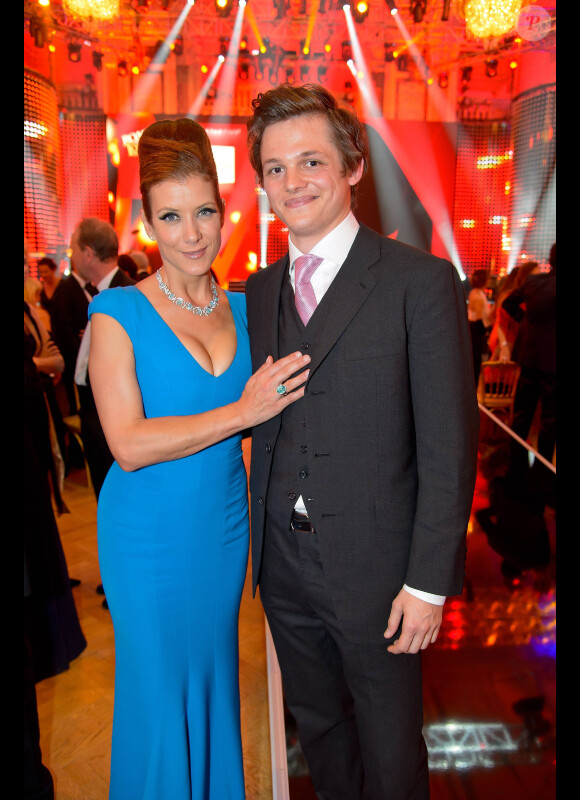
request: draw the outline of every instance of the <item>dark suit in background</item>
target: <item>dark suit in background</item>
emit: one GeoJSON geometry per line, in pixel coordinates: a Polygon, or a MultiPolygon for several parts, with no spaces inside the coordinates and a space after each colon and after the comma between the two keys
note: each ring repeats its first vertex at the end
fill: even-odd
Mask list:
{"type": "Polygon", "coordinates": [[[305,397],[253,431],[251,477],[252,557],[254,589],[258,583],[281,665],[286,699],[293,713],[301,718],[300,737],[315,783],[340,787],[322,797],[363,797],[360,786],[350,785],[353,753],[364,751],[365,798],[428,796],[427,754],[421,737],[422,717],[420,654],[388,654],[383,634],[392,602],[404,584],[441,596],[462,592],[466,530],[474,489],[479,418],[475,394],[464,292],[455,268],[448,262],[379,235],[362,225],[348,256],[305,329],[297,315],[288,276],[289,256],[250,277],[247,284],[247,309],[254,370],[271,354],[275,359],[297,349],[312,356],[305,397]],[[287,535],[293,507],[301,494],[317,534],[287,535]],[[380,782],[389,774],[390,791],[380,782]]]}
{"type": "MultiPolygon", "coordinates": [[[[551,462],[556,445],[557,419],[556,337],[556,274],[554,245],[551,272],[530,275],[521,287],[510,294],[503,302],[503,309],[520,324],[511,358],[522,366],[514,404],[513,431],[525,440],[530,431],[538,403],[541,403],[540,425],[538,437],[538,452],[551,462]]],[[[516,442],[512,442],[508,476],[520,481],[527,472],[527,450],[516,442]]]]}
{"type": "Polygon", "coordinates": [[[76,361],[81,341],[82,335],[87,323],[87,312],[89,300],[84,290],[75,276],[71,274],[59,282],[52,298],[50,312],[52,337],[57,345],[65,361],[65,368],[62,379],[64,384],[69,405],[69,413],[74,414],[78,412],[74,388],[74,377],[76,361]]]}
{"type": "MultiPolygon", "coordinates": [[[[86,385],[77,385],[80,405],[79,413],[81,422],[81,435],[94,489],[97,499],[104,480],[114,460],[104,435],[96,407],[88,375],[86,379],[86,385]]],[[[127,286],[136,283],[122,270],[118,268],[111,280],[108,288],[127,286]]],[[[90,336],[90,327],[86,334],[90,336]]]]}

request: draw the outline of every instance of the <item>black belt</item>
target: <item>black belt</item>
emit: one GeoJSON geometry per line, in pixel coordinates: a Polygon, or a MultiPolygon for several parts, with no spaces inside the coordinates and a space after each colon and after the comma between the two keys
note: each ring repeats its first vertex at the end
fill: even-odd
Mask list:
{"type": "Polygon", "coordinates": [[[311,533],[316,533],[313,525],[306,514],[302,514],[295,511],[293,511],[291,519],[291,523],[290,528],[295,531],[311,533]]]}

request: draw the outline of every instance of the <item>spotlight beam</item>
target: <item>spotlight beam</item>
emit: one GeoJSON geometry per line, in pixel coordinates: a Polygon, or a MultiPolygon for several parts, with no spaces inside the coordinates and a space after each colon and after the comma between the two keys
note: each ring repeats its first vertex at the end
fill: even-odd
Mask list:
{"type": "Polygon", "coordinates": [[[310,48],[310,44],[316,20],[318,13],[319,4],[319,0],[311,0],[309,15],[307,32],[305,40],[304,50],[308,52],[310,48]]]}
{"type": "Polygon", "coordinates": [[[225,60],[224,56],[219,56],[211,71],[207,77],[201,90],[188,111],[188,116],[194,118],[198,116],[204,104],[210,89],[214,82],[225,60]]]}
{"type": "Polygon", "coordinates": [[[233,32],[229,42],[228,51],[225,59],[224,66],[219,75],[219,82],[217,85],[217,100],[214,111],[212,115],[212,119],[218,116],[226,116],[231,117],[232,107],[237,76],[238,62],[243,21],[246,7],[246,3],[242,0],[239,1],[233,32]]]}
{"type": "Polygon", "coordinates": [[[145,108],[159,75],[163,70],[164,66],[171,51],[171,46],[179,35],[195,0],[186,0],[184,7],[171,30],[152,60],[147,70],[141,78],[135,90],[123,108],[122,113],[130,113],[134,111],[140,111],[145,108]]]}
{"type": "MultiPolygon", "coordinates": [[[[345,5],[344,10],[357,69],[351,69],[360,91],[366,116],[379,133],[423,205],[448,253],[449,258],[455,266],[463,281],[465,276],[453,234],[453,228],[440,182],[435,174],[432,180],[427,180],[425,174],[413,164],[414,160],[411,153],[406,152],[404,146],[397,139],[384,118],[366,65],[350,9],[345,5]]],[[[388,193],[392,193],[393,187],[385,185],[385,181],[377,181],[375,185],[382,213],[386,206],[385,200],[388,193]]],[[[435,153],[431,163],[437,165],[435,153]]],[[[406,41],[412,41],[407,34],[406,41]]],[[[395,17],[399,25],[398,13],[395,17]]]]}
{"type": "Polygon", "coordinates": [[[252,10],[251,6],[247,6],[246,11],[246,15],[249,23],[255,35],[258,42],[258,47],[261,53],[264,47],[264,42],[259,30],[255,17],[252,10]]]}

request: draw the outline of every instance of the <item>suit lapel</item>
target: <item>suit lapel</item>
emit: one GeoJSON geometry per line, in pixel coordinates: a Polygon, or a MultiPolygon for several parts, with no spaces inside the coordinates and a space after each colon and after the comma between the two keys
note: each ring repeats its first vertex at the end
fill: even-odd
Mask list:
{"type": "Polygon", "coordinates": [[[380,257],[379,238],[362,224],[356,238],[346,259],[333,282],[327,291],[316,311],[313,321],[317,328],[316,343],[310,351],[311,359],[310,367],[311,375],[324,359],[363,304],[376,285],[376,279],[369,269],[380,257]]]}
{"type": "Polygon", "coordinates": [[[259,308],[263,310],[259,322],[258,341],[264,342],[265,356],[271,354],[276,361],[279,356],[279,340],[278,335],[280,298],[283,282],[287,275],[289,259],[287,254],[281,259],[267,268],[261,283],[259,304],[259,308]]]}

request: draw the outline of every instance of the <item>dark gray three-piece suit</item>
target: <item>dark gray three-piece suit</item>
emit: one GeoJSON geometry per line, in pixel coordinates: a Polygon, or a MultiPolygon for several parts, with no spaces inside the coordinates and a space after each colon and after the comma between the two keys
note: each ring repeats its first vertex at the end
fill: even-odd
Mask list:
{"type": "Polygon", "coordinates": [[[420,655],[390,655],[383,637],[393,600],[404,584],[433,594],[450,595],[462,592],[466,532],[474,488],[479,417],[475,395],[465,296],[455,268],[448,262],[381,236],[361,224],[351,252],[305,328],[295,309],[288,274],[288,256],[248,279],[246,295],[254,370],[271,354],[276,359],[298,349],[312,357],[305,396],[280,415],[254,429],[251,467],[252,555],[254,590],[258,584],[281,665],[286,699],[297,720],[301,741],[320,798],[427,798],[426,750],[421,735],[422,720],[420,655]],[[316,533],[289,531],[292,509],[301,495],[316,533]]]}

